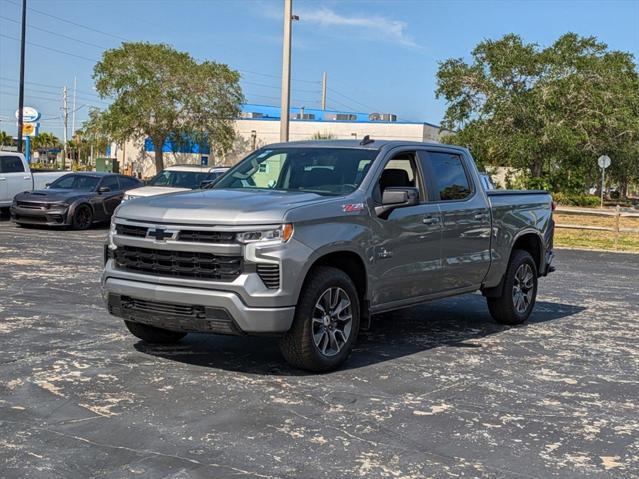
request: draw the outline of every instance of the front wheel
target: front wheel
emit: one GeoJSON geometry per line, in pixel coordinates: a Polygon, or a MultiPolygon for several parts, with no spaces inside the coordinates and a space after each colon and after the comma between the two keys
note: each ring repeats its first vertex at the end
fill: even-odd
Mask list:
{"type": "Polygon", "coordinates": [[[536,265],[532,257],[528,252],[521,250],[514,250],[505,275],[502,296],[494,298],[487,298],[487,303],[491,316],[499,323],[511,325],[521,324],[526,321],[532,312],[536,300],[538,275],[536,265]]]}
{"type": "Polygon", "coordinates": [[[186,334],[186,333],[172,331],[148,325],[125,320],[125,324],[128,330],[136,337],[148,343],[161,344],[174,344],[181,340],[186,334]]]}
{"type": "Polygon", "coordinates": [[[93,213],[90,206],[85,204],[78,206],[73,215],[72,221],[72,225],[73,229],[80,230],[85,230],[89,228],[93,222],[93,213]]]}
{"type": "Polygon", "coordinates": [[[317,372],[327,371],[335,369],[347,359],[358,334],[360,318],[360,309],[357,291],[350,277],[340,269],[329,267],[318,267],[311,272],[303,288],[296,308],[294,321],[292,327],[280,341],[280,350],[287,361],[292,365],[299,368],[317,372]]]}

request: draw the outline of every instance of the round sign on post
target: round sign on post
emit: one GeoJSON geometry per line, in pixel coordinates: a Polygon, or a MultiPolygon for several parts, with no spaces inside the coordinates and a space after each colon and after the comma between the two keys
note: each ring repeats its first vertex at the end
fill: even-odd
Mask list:
{"type": "Polygon", "coordinates": [[[598,158],[598,164],[600,168],[605,169],[609,167],[611,163],[611,159],[607,155],[603,155],[598,158]]]}
{"type": "Polygon", "coordinates": [[[605,170],[609,167],[611,163],[611,159],[607,155],[603,155],[598,158],[598,164],[601,169],[602,173],[601,184],[600,207],[603,208],[604,202],[605,176],[605,170]]]}
{"type": "MultiPolygon", "coordinates": [[[[22,111],[23,117],[23,122],[28,123],[33,123],[37,122],[40,118],[41,114],[35,108],[29,107],[23,107],[22,111]]],[[[19,119],[19,108],[15,113],[16,119],[19,119]]]]}

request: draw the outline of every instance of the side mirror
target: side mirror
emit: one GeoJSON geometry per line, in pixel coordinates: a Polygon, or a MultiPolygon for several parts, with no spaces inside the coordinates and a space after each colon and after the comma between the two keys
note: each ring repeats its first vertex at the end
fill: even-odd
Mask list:
{"type": "Polygon", "coordinates": [[[390,212],[397,208],[417,205],[419,202],[419,192],[418,188],[412,187],[388,187],[383,191],[382,198],[382,205],[375,207],[376,214],[380,217],[387,217],[390,212]]]}
{"type": "Polygon", "coordinates": [[[104,193],[109,192],[112,190],[108,187],[106,186],[102,186],[98,188],[98,193],[104,193]]]}
{"type": "Polygon", "coordinates": [[[49,188],[51,184],[52,183],[45,183],[45,188],[49,188]]]}

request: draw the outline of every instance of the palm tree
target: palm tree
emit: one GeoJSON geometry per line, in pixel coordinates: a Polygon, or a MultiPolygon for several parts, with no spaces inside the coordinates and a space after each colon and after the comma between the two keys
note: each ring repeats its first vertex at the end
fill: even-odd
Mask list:
{"type": "Polygon", "coordinates": [[[62,146],[60,141],[53,133],[44,132],[35,136],[32,141],[32,146],[34,150],[44,150],[54,148],[58,148],[62,146]]]}
{"type": "Polygon", "coordinates": [[[10,145],[13,143],[13,139],[11,135],[10,135],[4,131],[0,131],[0,145],[10,145]]]}

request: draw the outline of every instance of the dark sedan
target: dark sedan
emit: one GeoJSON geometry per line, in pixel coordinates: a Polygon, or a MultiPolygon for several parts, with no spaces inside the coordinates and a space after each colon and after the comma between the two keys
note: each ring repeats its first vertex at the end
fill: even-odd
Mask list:
{"type": "Polygon", "coordinates": [[[46,189],[20,193],[15,196],[11,208],[11,218],[18,224],[60,226],[69,226],[75,229],[85,229],[97,222],[109,221],[116,207],[120,204],[126,190],[143,186],[142,182],[134,178],[118,174],[87,172],[85,173],[70,173],[59,178],[49,185],[46,189]]]}

